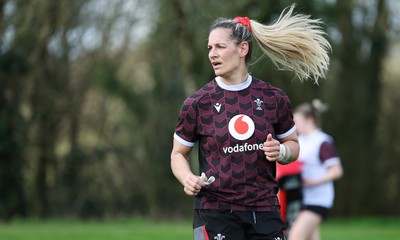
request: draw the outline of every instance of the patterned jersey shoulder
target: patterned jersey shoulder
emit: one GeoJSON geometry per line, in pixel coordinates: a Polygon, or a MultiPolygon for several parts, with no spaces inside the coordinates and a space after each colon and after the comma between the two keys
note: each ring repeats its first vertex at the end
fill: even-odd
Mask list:
{"type": "Polygon", "coordinates": [[[175,131],[175,138],[183,144],[190,147],[194,146],[194,143],[197,141],[198,137],[196,129],[197,129],[198,110],[199,102],[203,100],[203,99],[208,96],[215,90],[215,85],[214,81],[211,81],[192,95],[185,100],[181,109],[175,131]]]}
{"type": "Polygon", "coordinates": [[[264,91],[268,91],[271,94],[275,95],[278,99],[283,97],[288,98],[286,93],[281,89],[273,86],[271,84],[261,80],[253,77],[252,87],[251,85],[251,87],[264,90],[264,91]]]}
{"type": "Polygon", "coordinates": [[[292,108],[289,98],[284,91],[279,88],[275,87],[270,84],[265,82],[258,79],[254,79],[252,87],[258,90],[262,89],[264,96],[263,102],[266,104],[271,111],[276,111],[276,116],[277,120],[274,124],[275,133],[277,138],[281,139],[287,137],[295,131],[295,124],[293,120],[292,108]]]}
{"type": "Polygon", "coordinates": [[[185,100],[183,105],[186,106],[191,106],[195,105],[203,98],[209,95],[215,91],[216,85],[215,80],[211,81],[201,88],[194,93],[185,100]]]}

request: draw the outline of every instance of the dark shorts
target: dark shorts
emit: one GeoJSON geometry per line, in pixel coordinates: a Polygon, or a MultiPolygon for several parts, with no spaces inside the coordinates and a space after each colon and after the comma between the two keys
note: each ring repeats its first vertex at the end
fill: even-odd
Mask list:
{"type": "Polygon", "coordinates": [[[329,209],[325,207],[318,206],[312,205],[303,205],[302,208],[303,210],[307,210],[317,214],[321,216],[323,218],[321,219],[326,219],[328,215],[329,209]]]}
{"type": "Polygon", "coordinates": [[[193,225],[194,233],[194,240],[257,240],[284,240],[284,234],[285,224],[282,220],[279,212],[244,212],[225,210],[194,210],[194,217],[193,225]]]}

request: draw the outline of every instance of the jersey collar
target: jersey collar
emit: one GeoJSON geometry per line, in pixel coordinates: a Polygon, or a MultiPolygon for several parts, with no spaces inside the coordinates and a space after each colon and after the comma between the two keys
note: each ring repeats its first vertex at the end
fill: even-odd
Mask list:
{"type": "Polygon", "coordinates": [[[232,91],[240,91],[249,87],[252,82],[252,76],[250,75],[249,74],[245,82],[239,84],[233,85],[228,85],[222,82],[222,81],[218,75],[215,79],[218,86],[225,90],[232,91]]]}

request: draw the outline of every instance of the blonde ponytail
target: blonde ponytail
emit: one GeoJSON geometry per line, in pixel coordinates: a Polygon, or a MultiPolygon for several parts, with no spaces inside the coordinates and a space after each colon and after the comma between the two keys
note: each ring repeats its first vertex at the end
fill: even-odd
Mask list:
{"type": "Polygon", "coordinates": [[[320,127],[322,123],[322,119],[321,117],[322,113],[323,113],[328,110],[329,106],[327,103],[325,103],[318,99],[314,99],[311,103],[303,103],[294,109],[294,113],[299,113],[305,117],[306,118],[311,118],[313,119],[316,126],[320,127]]]}
{"type": "Polygon", "coordinates": [[[254,20],[250,20],[252,34],[254,38],[258,43],[262,50],[272,61],[279,69],[293,71],[298,78],[302,81],[312,78],[316,84],[320,78],[325,78],[329,65],[329,60],[328,51],[331,51],[331,44],[324,38],[325,33],[320,26],[322,20],[316,19],[311,19],[309,15],[298,14],[292,15],[295,5],[294,4],[284,10],[276,22],[270,25],[264,25],[254,20]]]}
{"type": "Polygon", "coordinates": [[[321,114],[322,113],[328,110],[329,109],[329,105],[328,104],[323,102],[319,99],[315,99],[313,100],[312,100],[311,104],[314,109],[319,113],[321,114]]]}

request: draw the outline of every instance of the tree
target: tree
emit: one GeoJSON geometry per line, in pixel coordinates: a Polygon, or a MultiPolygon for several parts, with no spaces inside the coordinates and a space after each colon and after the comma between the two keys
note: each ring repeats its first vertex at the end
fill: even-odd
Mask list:
{"type": "MultiPolygon", "coordinates": [[[[263,23],[273,22],[291,1],[193,0],[152,1],[140,0],[97,1],[42,1],[2,0],[0,6],[0,136],[0,217],[4,219],[20,216],[112,217],[139,214],[154,216],[180,216],[190,213],[192,199],[186,196],[171,172],[169,155],[172,147],[172,137],[180,107],[184,99],[212,79],[214,75],[207,56],[207,38],[210,24],[219,17],[248,16],[263,23]]],[[[345,168],[345,178],[338,183],[335,215],[349,215],[390,211],[387,206],[397,206],[395,159],[398,153],[389,139],[396,139],[396,133],[391,126],[396,124],[397,115],[387,110],[396,105],[395,90],[382,83],[383,63],[389,42],[387,35],[389,14],[386,0],[366,1],[316,1],[298,0],[296,10],[322,19],[333,47],[331,69],[326,80],[317,85],[307,82],[303,84],[294,81],[291,73],[277,70],[267,58],[260,58],[261,52],[256,46],[249,72],[285,90],[294,105],[320,97],[332,107],[324,117],[324,128],[333,135],[345,168]],[[378,175],[390,188],[390,196],[381,199],[370,194],[371,187],[377,192],[376,196],[384,195],[384,191],[372,177],[378,175]]],[[[196,151],[190,159],[196,172],[196,151]]]]}
{"type": "Polygon", "coordinates": [[[19,105],[22,97],[18,94],[23,81],[19,81],[19,77],[23,76],[26,71],[26,62],[22,57],[13,52],[8,52],[0,56],[0,138],[0,218],[7,220],[15,216],[26,217],[27,205],[24,191],[23,172],[21,167],[24,163],[24,142],[26,144],[25,123],[19,111],[19,105]]]}
{"type": "Polygon", "coordinates": [[[352,1],[338,1],[336,10],[333,19],[338,18],[337,25],[330,21],[331,26],[336,26],[341,36],[341,41],[334,46],[335,55],[334,63],[338,67],[334,70],[337,77],[331,80],[332,91],[329,92],[329,100],[332,104],[332,110],[328,116],[327,127],[334,133],[345,170],[345,176],[338,188],[338,212],[351,215],[366,212],[376,213],[380,194],[370,194],[370,189],[380,189],[379,184],[373,177],[375,173],[374,163],[378,156],[377,139],[376,134],[378,115],[380,108],[380,98],[382,81],[381,76],[388,40],[386,34],[388,27],[388,13],[386,1],[378,0],[375,8],[367,5],[357,5],[352,1]],[[355,22],[354,17],[356,11],[361,12],[363,20],[355,22]],[[377,16],[371,21],[365,20],[374,12],[377,16]],[[364,164],[369,161],[369,168],[364,164]]]}

